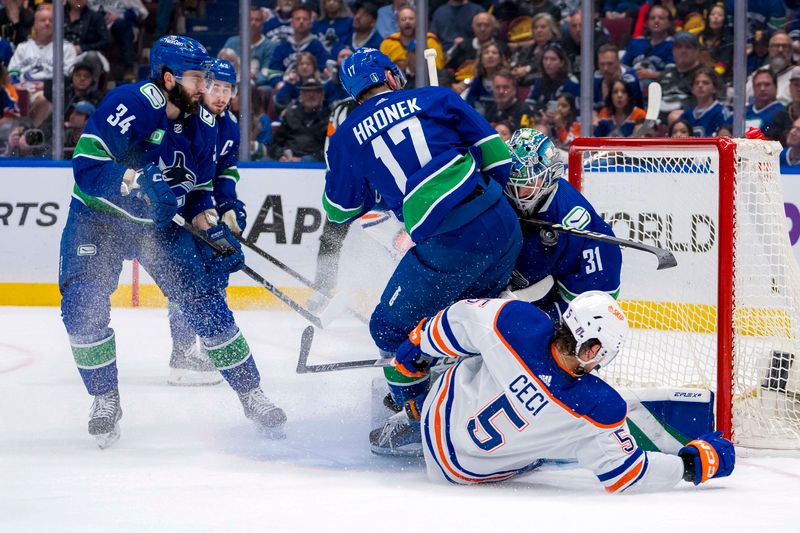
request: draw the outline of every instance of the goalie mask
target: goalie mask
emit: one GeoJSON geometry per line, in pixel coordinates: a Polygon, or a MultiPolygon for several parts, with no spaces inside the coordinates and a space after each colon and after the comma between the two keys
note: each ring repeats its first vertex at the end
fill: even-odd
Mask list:
{"type": "Polygon", "coordinates": [[[572,300],[562,318],[565,325],[569,328],[577,342],[575,354],[577,358],[582,350],[598,342],[602,345],[593,358],[587,361],[579,359],[580,367],[584,369],[592,363],[596,363],[597,367],[606,366],[615,358],[621,348],[628,330],[627,321],[617,302],[607,293],[595,290],[583,293],[572,300]]]}
{"type": "Polygon", "coordinates": [[[540,200],[553,190],[564,171],[564,167],[560,153],[550,139],[538,130],[527,128],[522,128],[514,132],[508,143],[511,153],[511,168],[510,177],[505,189],[505,193],[514,203],[520,212],[526,215],[532,214],[540,200]]]}

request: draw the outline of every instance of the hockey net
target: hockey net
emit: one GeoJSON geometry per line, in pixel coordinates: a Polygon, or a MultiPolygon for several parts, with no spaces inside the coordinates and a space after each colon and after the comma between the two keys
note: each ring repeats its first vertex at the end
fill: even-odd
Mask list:
{"type": "Polygon", "coordinates": [[[780,144],[757,140],[705,139],[578,139],[571,147],[569,159],[570,182],[584,193],[604,219],[611,223],[616,235],[669,249],[676,255],[678,267],[657,272],[652,255],[624,248],[620,300],[631,324],[631,335],[621,355],[603,374],[603,378],[621,387],[701,387],[715,392],[717,428],[732,436],[737,445],[754,448],[800,449],[800,333],[800,272],[789,241],[779,171],[780,144]]]}

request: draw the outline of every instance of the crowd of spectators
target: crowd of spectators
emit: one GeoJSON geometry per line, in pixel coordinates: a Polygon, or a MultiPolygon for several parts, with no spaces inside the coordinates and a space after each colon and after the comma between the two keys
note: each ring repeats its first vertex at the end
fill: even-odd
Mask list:
{"type": "MultiPolygon", "coordinates": [[[[440,84],[454,90],[495,125],[504,138],[519,127],[535,127],[547,133],[562,150],[578,136],[705,136],[730,135],[732,127],[733,0],[596,0],[592,16],[594,33],[593,109],[579,108],[582,15],[579,0],[431,0],[427,14],[429,30],[424,48],[436,49],[440,84]],[[643,127],[648,90],[653,81],[661,84],[663,94],[657,127],[643,127]],[[581,114],[592,113],[592,132],[581,132],[581,114]]],[[[217,53],[245,71],[252,86],[254,157],[286,161],[322,161],[326,119],[347,97],[338,81],[338,65],[359,46],[379,48],[404,70],[413,88],[416,77],[416,9],[413,0],[253,0],[250,15],[250,65],[240,65],[240,36],[232,34],[217,53]]],[[[136,79],[137,62],[146,62],[141,32],[147,16],[159,18],[151,39],[170,29],[161,7],[174,4],[163,1],[149,11],[140,0],[65,0],[64,74],[66,82],[64,125],[68,148],[107,88],[136,79]]],[[[28,141],[49,140],[52,135],[52,5],[38,0],[3,0],[0,15],[0,140],[4,155],[35,154],[28,141]]],[[[787,161],[800,162],[800,4],[797,0],[748,2],[747,85],[746,127],[754,126],[788,147],[787,161]]]]}

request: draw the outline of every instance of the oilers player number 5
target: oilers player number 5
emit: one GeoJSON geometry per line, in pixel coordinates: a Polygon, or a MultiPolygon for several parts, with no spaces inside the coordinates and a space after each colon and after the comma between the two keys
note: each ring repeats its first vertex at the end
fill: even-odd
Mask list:
{"type": "Polygon", "coordinates": [[[128,130],[132,121],[136,118],[134,114],[123,119],[122,117],[128,112],[128,108],[123,104],[119,104],[116,109],[117,113],[108,116],[107,121],[111,126],[120,127],[121,133],[125,134],[128,130]]]}
{"type": "MultiPolygon", "coordinates": [[[[396,147],[407,138],[403,130],[408,130],[414,150],[418,157],[421,167],[431,161],[432,157],[420,122],[417,117],[411,117],[391,127],[386,132],[396,147]]],[[[398,187],[402,191],[406,190],[407,177],[384,139],[380,135],[371,141],[371,145],[376,158],[381,160],[393,177],[398,187]]]]}

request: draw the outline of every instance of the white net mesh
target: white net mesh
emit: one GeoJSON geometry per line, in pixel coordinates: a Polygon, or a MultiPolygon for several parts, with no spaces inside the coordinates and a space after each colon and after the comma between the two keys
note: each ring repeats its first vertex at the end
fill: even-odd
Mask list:
{"type": "Polygon", "coordinates": [[[765,448],[800,448],[800,364],[794,364],[795,355],[800,353],[800,273],[789,243],[778,165],[779,144],[754,140],[737,140],[737,162],[728,162],[711,140],[708,145],[676,146],[665,140],[663,145],[582,150],[582,191],[619,236],[670,249],[679,261],[676,268],[656,272],[654,256],[623,247],[623,267],[620,300],[632,326],[632,333],[624,351],[602,376],[614,384],[627,387],[699,387],[717,390],[717,314],[720,232],[720,166],[733,164],[735,168],[735,210],[723,209],[729,218],[735,215],[734,250],[725,249],[724,262],[734,262],[732,303],[733,357],[723,364],[733,365],[731,410],[718,406],[718,413],[733,417],[734,439],[738,445],[765,448]]]}

